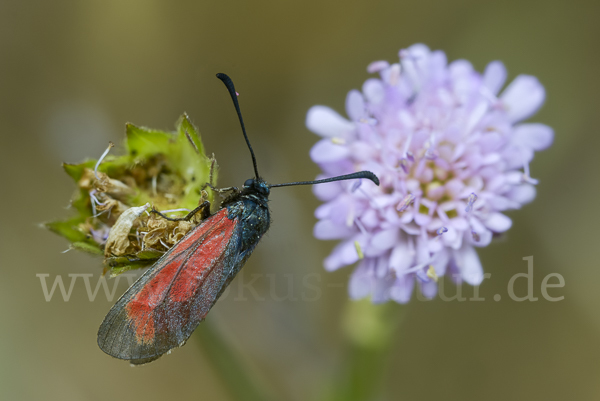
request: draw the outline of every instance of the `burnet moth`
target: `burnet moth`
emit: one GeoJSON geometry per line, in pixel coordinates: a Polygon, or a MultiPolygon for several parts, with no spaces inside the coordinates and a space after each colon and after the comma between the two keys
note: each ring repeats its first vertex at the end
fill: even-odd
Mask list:
{"type": "Polygon", "coordinates": [[[144,364],[155,360],[176,347],[183,346],[195,329],[204,319],[211,308],[242,267],[270,225],[268,199],[271,188],[296,185],[307,185],[346,180],[366,178],[379,185],[379,180],[372,172],[366,171],[319,180],[268,185],[259,175],[255,156],[247,136],[235,90],[232,80],[225,73],[216,75],[225,84],[233,101],[247,146],[251,154],[254,170],[254,178],[246,180],[241,189],[234,187],[217,190],[229,192],[216,213],[209,215],[210,205],[206,201],[183,219],[190,219],[195,213],[202,212],[205,218],[180,241],[171,248],[126,291],[111,309],[100,326],[98,334],[98,345],[106,353],[116,358],[130,361],[134,365],[144,364]]]}

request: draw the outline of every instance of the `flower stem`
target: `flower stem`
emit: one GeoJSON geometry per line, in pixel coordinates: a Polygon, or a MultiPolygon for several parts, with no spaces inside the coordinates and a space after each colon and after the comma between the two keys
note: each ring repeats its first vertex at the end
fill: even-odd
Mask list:
{"type": "Polygon", "coordinates": [[[263,401],[268,401],[273,399],[272,395],[261,385],[263,384],[247,366],[238,353],[229,345],[224,337],[218,333],[218,329],[205,320],[194,334],[194,338],[216,373],[232,400],[263,401]]]}
{"type": "Polygon", "coordinates": [[[389,355],[395,339],[394,334],[404,316],[404,310],[397,304],[391,302],[381,305],[374,305],[368,300],[362,301],[349,301],[343,319],[343,328],[347,340],[345,358],[337,380],[327,393],[323,400],[332,401],[360,401],[380,399],[382,394],[382,386],[389,361],[389,355]]]}

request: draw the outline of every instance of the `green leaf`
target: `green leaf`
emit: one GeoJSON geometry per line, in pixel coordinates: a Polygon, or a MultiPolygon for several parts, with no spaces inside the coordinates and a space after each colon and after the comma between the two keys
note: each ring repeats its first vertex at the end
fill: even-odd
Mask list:
{"type": "Polygon", "coordinates": [[[152,249],[146,249],[142,251],[141,251],[136,254],[136,257],[142,260],[151,260],[149,259],[155,260],[159,258],[164,255],[164,252],[152,249]]]}
{"type": "Polygon", "coordinates": [[[97,161],[88,159],[88,160],[78,164],[63,163],[63,168],[68,175],[77,183],[81,180],[84,170],[87,168],[93,169],[97,161]]]}
{"type": "Polygon", "coordinates": [[[188,115],[185,112],[178,120],[177,125],[177,131],[180,136],[179,141],[183,139],[181,136],[183,134],[185,138],[186,131],[198,150],[199,154],[205,156],[204,148],[197,130],[196,128],[190,120],[188,115]]]}
{"type": "MultiPolygon", "coordinates": [[[[209,180],[211,161],[204,153],[204,148],[197,130],[193,125],[186,114],[183,114],[177,122],[177,132],[171,133],[136,126],[130,123],[126,124],[127,148],[135,163],[141,163],[159,154],[163,155],[176,174],[184,179],[186,183],[182,197],[178,203],[178,207],[192,209],[197,206],[202,187],[209,180]],[[198,151],[192,145],[186,135],[186,131],[198,151]]],[[[136,200],[140,204],[152,199],[143,197],[136,200]]],[[[216,173],[213,177],[213,181],[216,182],[216,173]]],[[[212,200],[212,194],[209,194],[209,200],[212,200]]]]}
{"type": "Polygon", "coordinates": [[[44,224],[45,227],[51,231],[67,239],[73,248],[85,251],[93,254],[102,255],[102,250],[99,244],[94,241],[93,239],[89,238],[87,234],[81,231],[80,225],[85,222],[85,217],[80,216],[76,216],[66,220],[49,222],[44,224]]]}
{"type": "Polygon", "coordinates": [[[71,202],[71,206],[77,210],[82,218],[84,219],[88,217],[92,216],[92,213],[90,197],[88,192],[84,190],[79,190],[74,197],[71,202]]]}
{"type": "Polygon", "coordinates": [[[134,262],[129,261],[125,262],[126,261],[113,262],[118,265],[110,268],[110,277],[113,278],[121,274],[131,270],[146,268],[151,266],[155,262],[151,261],[132,261],[134,262]]]}
{"type": "Polygon", "coordinates": [[[92,244],[85,242],[74,242],[70,245],[75,249],[80,250],[96,255],[102,255],[103,253],[98,244],[92,244]]]}
{"type": "Polygon", "coordinates": [[[110,276],[114,277],[129,270],[147,267],[153,264],[164,254],[163,252],[151,249],[147,249],[137,253],[137,254],[129,256],[110,257],[105,259],[105,263],[110,269],[110,276]]]}
{"type": "MultiPolygon", "coordinates": [[[[178,152],[178,156],[175,160],[171,160],[178,173],[188,182],[182,203],[190,206],[184,206],[192,209],[198,205],[198,196],[202,188],[209,180],[211,162],[204,152],[204,148],[197,130],[191,122],[185,112],[180,118],[177,125],[177,130],[178,136],[177,143],[179,146],[178,152]],[[196,147],[198,151],[189,143],[186,132],[196,147]]],[[[214,169],[212,179],[216,184],[216,168],[214,169]]],[[[208,199],[212,202],[212,196],[208,199]]]]}
{"type": "Polygon", "coordinates": [[[170,146],[174,141],[173,135],[165,132],[142,127],[138,127],[130,123],[126,123],[126,144],[129,154],[133,157],[135,162],[142,162],[158,154],[168,154],[170,146]]]}
{"type": "Polygon", "coordinates": [[[56,221],[45,223],[44,222],[44,226],[51,231],[68,239],[71,243],[78,242],[85,242],[86,238],[86,234],[79,229],[79,225],[85,221],[85,219],[79,216],[76,216],[69,219],[61,221],[56,221]]]}

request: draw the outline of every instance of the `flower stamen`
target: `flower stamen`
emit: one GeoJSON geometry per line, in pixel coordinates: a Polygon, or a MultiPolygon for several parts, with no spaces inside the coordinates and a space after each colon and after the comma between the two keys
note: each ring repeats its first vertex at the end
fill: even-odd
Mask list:
{"type": "Polygon", "coordinates": [[[476,201],[478,197],[477,196],[473,191],[469,196],[467,200],[467,205],[464,211],[468,213],[472,211],[474,202],[476,201]]]}
{"type": "Polygon", "coordinates": [[[436,160],[439,155],[439,153],[434,149],[430,148],[426,150],[425,154],[425,158],[428,160],[436,160]]]}
{"type": "Polygon", "coordinates": [[[398,212],[403,212],[415,201],[416,197],[413,195],[409,193],[402,200],[397,206],[397,208],[396,208],[398,212]]]}
{"type": "Polygon", "coordinates": [[[362,260],[364,257],[364,255],[360,245],[358,241],[355,240],[354,243],[355,248],[359,259],[362,260]]]}
{"type": "Polygon", "coordinates": [[[98,169],[103,160],[107,155],[112,147],[114,147],[114,143],[113,142],[109,142],[109,144],[107,148],[98,160],[95,166],[94,173],[96,180],[98,180],[100,179],[98,175],[98,169]]]}
{"type": "Polygon", "coordinates": [[[427,271],[427,277],[431,278],[432,279],[436,282],[438,282],[438,276],[433,265],[429,265],[429,267],[427,271]]]}
{"type": "Polygon", "coordinates": [[[377,125],[378,121],[374,118],[370,117],[371,118],[361,118],[358,120],[361,124],[362,123],[373,126],[376,125],[377,125]]]}
{"type": "Polygon", "coordinates": [[[405,158],[401,158],[399,162],[399,167],[401,167],[405,174],[407,174],[409,173],[409,169],[408,160],[405,158]]]}

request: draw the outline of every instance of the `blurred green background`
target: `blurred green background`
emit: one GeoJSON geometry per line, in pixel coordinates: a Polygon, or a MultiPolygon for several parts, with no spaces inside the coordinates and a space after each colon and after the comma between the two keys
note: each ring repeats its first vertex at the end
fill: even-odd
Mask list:
{"type": "MultiPolygon", "coordinates": [[[[307,153],[318,138],[303,127],[307,109],[314,104],[327,104],[342,112],[346,93],[364,83],[367,63],[378,59],[397,60],[397,51],[419,41],[447,53],[449,60],[466,57],[481,71],[490,60],[503,60],[512,78],[521,73],[536,75],[548,91],[546,105],[532,120],[551,125],[556,131],[554,147],[535,156],[531,176],[540,179],[537,201],[510,215],[515,223],[505,238],[478,252],[490,277],[480,288],[486,302],[413,302],[393,309],[404,314],[383,379],[383,399],[406,400],[600,400],[600,272],[598,260],[599,197],[598,124],[600,5],[597,1],[512,0],[493,2],[466,0],[440,1],[275,1],[267,2],[217,1],[5,1],[0,1],[0,163],[2,174],[0,241],[0,398],[7,400],[201,399],[228,400],[228,392],[195,342],[146,367],[133,368],[100,352],[96,344],[96,330],[112,304],[102,293],[91,303],[80,280],[67,303],[57,294],[46,303],[37,274],[59,275],[93,273],[93,286],[101,270],[101,260],[77,252],[62,253],[68,242],[38,227],[41,222],[70,215],[66,207],[74,187],[59,165],[101,155],[109,140],[122,142],[125,122],[169,130],[185,110],[200,129],[207,152],[214,152],[221,167],[219,186],[239,185],[252,175],[251,165],[230,100],[214,73],[225,72],[233,77],[262,175],[271,182],[311,179],[319,172],[307,153]],[[536,302],[513,302],[506,295],[506,285],[513,274],[527,271],[523,257],[534,255],[536,302]],[[549,273],[562,273],[567,285],[550,293],[566,299],[553,303],[540,298],[540,281],[549,273]],[[505,295],[499,303],[491,300],[496,293],[505,295]]],[[[296,187],[272,192],[273,226],[228,293],[214,308],[207,319],[279,399],[304,400],[319,394],[340,369],[345,343],[341,321],[346,310],[348,269],[325,274],[321,262],[334,245],[312,238],[313,212],[318,203],[308,187],[296,187]],[[240,285],[253,281],[256,294],[240,285]]],[[[126,287],[124,279],[117,290],[117,297],[126,287]]],[[[526,292],[523,279],[516,293],[526,292]]]]}

